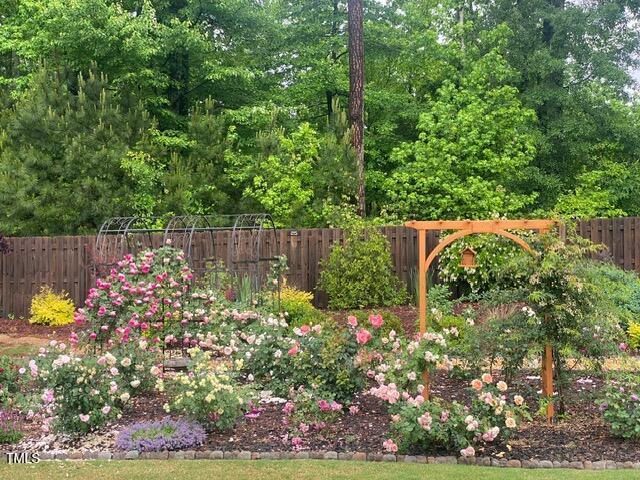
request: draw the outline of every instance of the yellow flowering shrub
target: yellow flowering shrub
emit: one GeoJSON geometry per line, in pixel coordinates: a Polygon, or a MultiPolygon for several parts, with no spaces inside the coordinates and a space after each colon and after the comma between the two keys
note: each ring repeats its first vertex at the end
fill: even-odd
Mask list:
{"type": "Polygon", "coordinates": [[[33,297],[30,308],[30,315],[31,313],[30,323],[34,323],[52,326],[63,326],[74,322],[74,312],[75,308],[73,302],[68,298],[68,294],[65,292],[58,294],[54,292],[47,286],[43,286],[38,294],[33,297]]]}
{"type": "Polygon", "coordinates": [[[640,348],[640,323],[630,322],[628,328],[627,332],[629,336],[630,342],[631,347],[635,349],[640,348]]]}
{"type": "Polygon", "coordinates": [[[289,325],[294,326],[300,326],[306,324],[311,324],[322,323],[323,319],[323,314],[312,305],[313,294],[290,286],[284,286],[281,291],[280,298],[281,311],[286,313],[289,325]]]}

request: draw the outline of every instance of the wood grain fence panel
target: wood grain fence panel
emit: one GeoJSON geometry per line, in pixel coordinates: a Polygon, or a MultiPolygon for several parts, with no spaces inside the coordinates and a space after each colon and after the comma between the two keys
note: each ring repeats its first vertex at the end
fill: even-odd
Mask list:
{"type": "MultiPolygon", "coordinates": [[[[49,285],[56,291],[65,290],[77,305],[81,305],[92,283],[90,268],[96,236],[80,236],[7,238],[12,250],[0,258],[0,307],[3,315],[27,316],[31,298],[44,285],[49,285]]],[[[320,262],[328,256],[333,245],[343,243],[345,233],[339,229],[301,229],[297,230],[280,230],[276,233],[278,240],[280,253],[287,255],[289,264],[288,283],[304,290],[315,292],[320,274],[320,262]]],[[[606,245],[612,260],[626,269],[640,271],[640,217],[620,219],[593,219],[578,223],[578,233],[594,242],[606,245]]],[[[389,239],[394,269],[399,278],[411,289],[416,280],[417,258],[417,235],[415,230],[396,226],[380,229],[389,239]]],[[[198,231],[194,237],[193,250],[194,264],[203,267],[206,261],[215,258],[229,264],[232,241],[230,231],[216,231],[213,235],[198,231]]],[[[137,236],[130,241],[136,250],[150,244],[161,245],[162,234],[149,237],[137,236]]],[[[275,239],[263,239],[262,248],[266,257],[276,255],[275,239]]],[[[427,238],[427,250],[431,251],[439,241],[437,232],[429,232],[427,238]]],[[[243,232],[240,241],[247,252],[250,248],[250,237],[243,232]]],[[[323,304],[327,301],[322,292],[318,292],[318,303],[323,304]]],[[[432,273],[437,273],[437,263],[432,273]]]]}

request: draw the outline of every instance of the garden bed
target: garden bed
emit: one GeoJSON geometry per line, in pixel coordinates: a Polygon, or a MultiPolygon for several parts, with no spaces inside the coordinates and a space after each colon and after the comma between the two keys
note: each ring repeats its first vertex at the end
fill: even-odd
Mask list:
{"type": "MultiPolygon", "coordinates": [[[[567,414],[557,423],[549,426],[542,416],[534,416],[532,421],[525,421],[509,440],[478,451],[479,455],[507,460],[541,460],[577,462],[609,460],[619,462],[637,462],[640,457],[640,442],[627,441],[612,437],[594,401],[594,396],[603,382],[596,376],[583,375],[577,371],[568,399],[567,414]]],[[[321,432],[309,432],[301,448],[293,448],[289,440],[289,427],[283,422],[282,405],[277,403],[261,404],[259,417],[253,419],[241,419],[231,431],[209,433],[206,444],[196,450],[269,452],[278,451],[319,451],[383,453],[382,444],[387,437],[390,418],[384,402],[366,393],[356,395],[353,403],[360,409],[358,413],[344,416],[321,432]]],[[[75,439],[62,435],[40,433],[40,424],[24,422],[26,437],[16,449],[35,450],[55,450],[114,451],[117,433],[132,423],[161,419],[166,416],[162,406],[166,400],[163,395],[155,393],[137,398],[123,411],[122,418],[86,436],[75,439]]],[[[468,381],[450,378],[443,372],[438,372],[433,389],[434,394],[446,400],[465,400],[469,398],[468,381]]],[[[514,388],[522,393],[529,405],[536,406],[540,380],[534,372],[514,380],[514,388]]],[[[445,451],[435,449],[430,451],[409,451],[413,455],[447,455],[445,451]]]]}

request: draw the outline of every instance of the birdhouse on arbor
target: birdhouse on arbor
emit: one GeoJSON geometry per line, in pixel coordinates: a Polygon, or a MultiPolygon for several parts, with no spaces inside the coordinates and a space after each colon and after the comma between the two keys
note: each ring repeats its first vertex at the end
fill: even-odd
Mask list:
{"type": "Polygon", "coordinates": [[[463,251],[460,266],[466,269],[472,268],[476,268],[475,258],[476,252],[470,247],[466,247],[463,251]]]}

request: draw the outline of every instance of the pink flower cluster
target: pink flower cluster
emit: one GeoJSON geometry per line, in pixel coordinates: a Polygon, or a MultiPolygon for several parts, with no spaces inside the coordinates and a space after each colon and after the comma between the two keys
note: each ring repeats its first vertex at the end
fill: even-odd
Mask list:
{"type": "Polygon", "coordinates": [[[398,447],[394,442],[392,439],[388,439],[383,442],[383,447],[386,451],[391,453],[395,453],[398,451],[398,447]]]}
{"type": "Polygon", "coordinates": [[[327,400],[319,400],[318,403],[318,407],[319,407],[321,411],[325,412],[332,411],[341,411],[343,407],[342,404],[339,403],[335,401],[328,402],[327,400]]]}
{"type": "Polygon", "coordinates": [[[399,392],[395,383],[391,383],[387,385],[382,384],[378,387],[372,387],[369,392],[371,394],[391,404],[394,404],[398,402],[401,396],[400,392],[399,392]]]}

